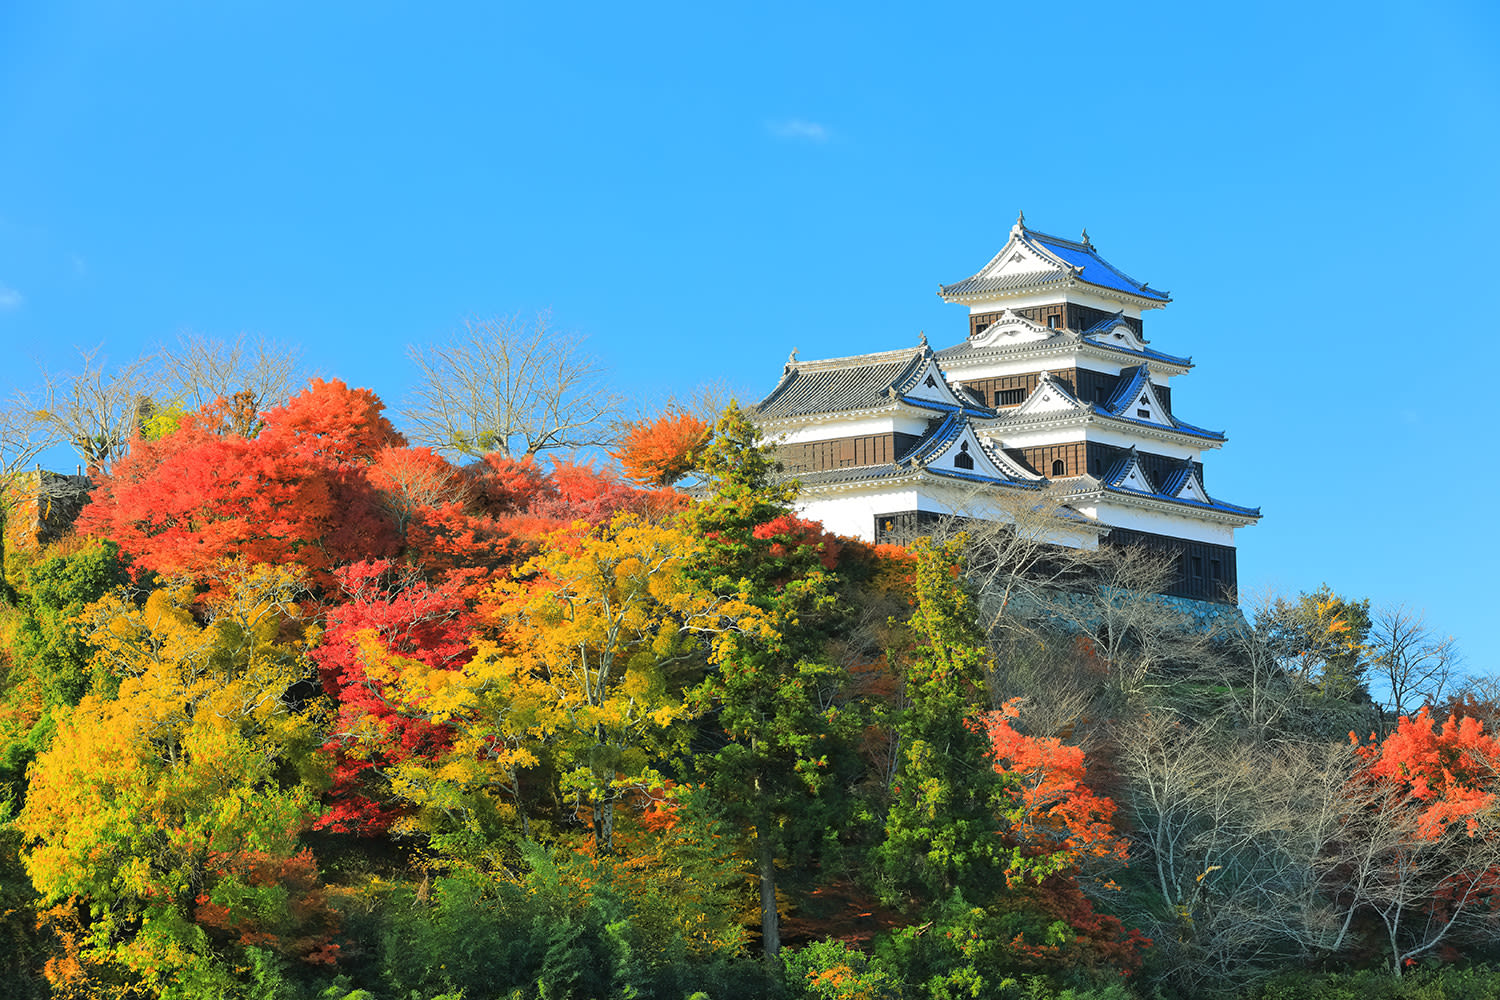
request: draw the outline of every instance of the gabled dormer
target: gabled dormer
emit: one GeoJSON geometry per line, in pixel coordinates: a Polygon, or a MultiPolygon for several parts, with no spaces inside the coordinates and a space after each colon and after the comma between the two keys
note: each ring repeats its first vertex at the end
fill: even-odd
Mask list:
{"type": "Polygon", "coordinates": [[[1086,339],[1098,344],[1138,352],[1145,352],[1147,342],[1137,327],[1128,320],[1122,310],[1082,331],[1086,339]]]}
{"type": "Polygon", "coordinates": [[[947,377],[938,365],[924,334],[921,339],[920,352],[906,373],[892,385],[891,391],[894,396],[911,405],[922,406],[948,411],[965,410],[984,410],[983,404],[977,404],[969,393],[963,393],[948,382],[947,377]]]}
{"type": "Polygon", "coordinates": [[[995,320],[976,330],[969,340],[975,349],[981,348],[1014,345],[1045,340],[1056,335],[1057,330],[1006,309],[995,320]]]}
{"type": "Polygon", "coordinates": [[[1053,376],[1051,372],[1044,371],[1040,375],[1036,386],[1020,405],[1006,412],[1006,416],[1019,419],[1036,416],[1070,413],[1086,413],[1091,411],[1092,407],[1078,399],[1062,381],[1053,376]]]}
{"type": "Polygon", "coordinates": [[[1116,462],[1103,478],[1104,485],[1136,491],[1141,493],[1155,495],[1157,491],[1149,476],[1135,447],[1131,447],[1126,455],[1116,462]]]}
{"type": "Polygon", "coordinates": [[[1041,477],[1025,469],[1003,454],[990,449],[980,438],[966,414],[956,413],[949,417],[903,459],[900,464],[923,469],[932,474],[969,480],[1009,484],[1035,485],[1042,481],[1041,477]]]}
{"type": "Polygon", "coordinates": [[[1192,461],[1185,461],[1167,477],[1162,486],[1161,493],[1176,499],[1205,504],[1215,503],[1207,493],[1198,467],[1192,461]]]}
{"type": "Polygon", "coordinates": [[[1150,379],[1148,367],[1142,365],[1123,371],[1115,391],[1103,406],[1104,411],[1111,415],[1150,423],[1165,427],[1175,427],[1170,411],[1150,379]]]}

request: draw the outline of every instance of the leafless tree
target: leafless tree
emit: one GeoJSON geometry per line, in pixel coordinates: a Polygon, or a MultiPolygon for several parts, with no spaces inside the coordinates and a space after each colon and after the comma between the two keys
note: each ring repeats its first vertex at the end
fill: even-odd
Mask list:
{"type": "Polygon", "coordinates": [[[1285,606],[1286,602],[1273,594],[1267,593],[1244,601],[1246,614],[1232,616],[1218,623],[1210,633],[1213,655],[1204,661],[1223,690],[1235,724],[1254,740],[1266,740],[1281,734],[1288,721],[1303,714],[1316,691],[1300,673],[1290,670],[1270,626],[1273,609],[1285,606]]]}
{"type": "Polygon", "coordinates": [[[1067,492],[1053,486],[1039,490],[1018,490],[997,494],[989,490],[957,505],[958,513],[933,525],[932,534],[939,538],[966,535],[966,572],[976,592],[984,622],[991,633],[1034,636],[1043,610],[1051,607],[1057,592],[1075,589],[1086,574],[1091,560],[1086,552],[1060,544],[1060,534],[1072,522],[1083,524],[1082,519],[1067,506],[1067,492]]]}
{"type": "Polygon", "coordinates": [[[531,456],[548,449],[570,449],[606,445],[619,402],[607,386],[602,363],[582,349],[581,338],[551,329],[545,314],[528,324],[517,317],[466,321],[465,330],[445,345],[409,348],[409,356],[419,371],[419,381],[404,411],[414,441],[470,456],[496,452],[506,456],[531,456]]]}
{"type": "Polygon", "coordinates": [[[1339,943],[1341,911],[1322,894],[1318,862],[1340,835],[1347,807],[1342,796],[1356,762],[1352,749],[1340,744],[1251,744],[1161,711],[1129,723],[1119,735],[1118,765],[1131,790],[1121,801],[1131,822],[1133,863],[1149,866],[1153,905],[1136,916],[1155,942],[1166,973],[1185,996],[1237,991],[1250,981],[1277,972],[1279,963],[1321,953],[1339,943]]]}
{"type": "Polygon", "coordinates": [[[39,492],[44,488],[44,479],[38,470],[27,472],[28,468],[43,451],[60,442],[51,433],[48,425],[42,422],[24,399],[16,399],[0,408],[0,597],[8,590],[3,573],[6,540],[12,511],[27,500],[40,500],[39,492]]]}
{"type": "Polygon", "coordinates": [[[107,471],[113,463],[128,452],[131,440],[136,436],[142,405],[154,396],[157,385],[150,356],[115,366],[107,365],[100,348],[79,351],[80,365],[77,371],[58,374],[43,369],[40,387],[26,401],[44,436],[72,445],[88,473],[107,471]]]}
{"type": "Polygon", "coordinates": [[[1105,667],[1111,687],[1122,696],[1138,695],[1148,683],[1168,684],[1159,674],[1165,667],[1195,664],[1207,654],[1208,635],[1179,604],[1162,594],[1174,572],[1173,556],[1135,545],[1103,546],[1091,556],[1090,585],[1074,593],[1058,594],[1055,614],[1067,621],[1073,634],[1086,638],[1105,667]]]}
{"type": "Polygon", "coordinates": [[[1367,641],[1371,656],[1372,672],[1388,690],[1384,706],[1393,717],[1411,714],[1424,703],[1437,704],[1455,681],[1459,667],[1459,658],[1453,637],[1442,637],[1428,625],[1422,612],[1403,605],[1389,605],[1377,609],[1371,616],[1371,626],[1367,641]]]}
{"type": "Polygon", "coordinates": [[[298,378],[299,350],[260,337],[241,334],[228,341],[193,333],[183,333],[175,344],[161,348],[158,353],[164,401],[175,401],[187,409],[195,410],[213,403],[218,399],[237,400],[237,410],[255,416],[289,399],[298,378]]]}

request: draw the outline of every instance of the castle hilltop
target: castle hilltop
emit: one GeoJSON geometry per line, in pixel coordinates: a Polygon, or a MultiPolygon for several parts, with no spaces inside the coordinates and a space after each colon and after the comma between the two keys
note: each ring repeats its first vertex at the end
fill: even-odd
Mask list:
{"type": "Polygon", "coordinates": [[[1053,485],[1067,503],[1049,540],[1066,546],[1141,545],[1176,556],[1176,576],[1165,592],[1185,598],[1233,603],[1237,580],[1234,530],[1258,522],[1261,511],[1214,498],[1206,486],[1202,455],[1225,444],[1225,434],[1180,420],[1173,410],[1172,380],[1191,372],[1192,360],[1148,347],[1142,314],[1170,303],[1169,294],[1137,281],[1101,258],[1085,231],[1078,241],[1029,230],[1021,216],[1002,249],[973,276],[938,290],[943,300],[968,307],[968,338],[956,346],[934,351],[923,336],[914,348],[826,360],[798,361],[794,351],[777,386],[751,413],[764,434],[780,445],[783,464],[801,483],[800,510],[837,532],[879,542],[905,540],[951,515],[1007,522],[1027,494],[1053,485]]]}

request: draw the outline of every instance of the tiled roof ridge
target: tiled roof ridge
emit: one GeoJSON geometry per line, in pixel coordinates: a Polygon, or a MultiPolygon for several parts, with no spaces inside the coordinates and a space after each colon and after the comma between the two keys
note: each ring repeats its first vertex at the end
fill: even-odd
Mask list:
{"type": "MultiPolygon", "coordinates": [[[[1166,477],[1161,487],[1161,493],[1180,499],[1179,494],[1185,489],[1189,481],[1197,475],[1195,464],[1191,458],[1183,458],[1174,466],[1166,477]]],[[[1202,488],[1201,477],[1198,486],[1202,488]]]]}
{"type": "Polygon", "coordinates": [[[1149,381],[1149,373],[1146,365],[1137,365],[1120,371],[1121,379],[1117,384],[1115,390],[1102,406],[1103,411],[1112,416],[1122,416],[1124,411],[1141,391],[1142,384],[1149,381]]]}
{"type": "Polygon", "coordinates": [[[858,355],[822,359],[800,360],[788,363],[788,369],[806,372],[824,371],[840,368],[893,362],[905,357],[923,354],[931,349],[920,345],[913,347],[909,347],[858,355]]]}
{"type": "Polygon", "coordinates": [[[1084,339],[1084,335],[1076,331],[1058,330],[1054,336],[1042,341],[1027,341],[1016,344],[994,344],[982,347],[974,347],[970,339],[935,352],[939,358],[956,358],[965,353],[983,357],[986,352],[1005,353],[1020,352],[1045,346],[1055,348],[1064,346],[1070,342],[1107,350],[1137,358],[1147,358],[1187,368],[1194,367],[1190,357],[1180,357],[1147,348],[1140,351],[1104,342],[1084,339]]]}
{"type": "MultiPolygon", "coordinates": [[[[1151,288],[1148,283],[1138,281],[1125,272],[1103,258],[1091,243],[1082,243],[1062,237],[1057,237],[1022,227],[1022,233],[1049,242],[1066,246],[1070,250],[1088,254],[1101,265],[1123,280],[1136,287],[1149,297],[1170,299],[1170,293],[1151,288]]],[[[1071,265],[1064,261],[1064,266],[1072,267],[1078,273],[1084,269],[1080,266],[1071,265]]]]}
{"type": "Polygon", "coordinates": [[[1161,496],[1141,462],[1137,446],[1131,445],[1126,454],[1115,460],[1101,480],[1102,485],[1111,488],[1128,488],[1120,486],[1121,481],[1134,470],[1138,472],[1142,480],[1153,488],[1147,495],[1161,496]]]}
{"type": "Polygon", "coordinates": [[[1164,304],[1171,301],[1170,293],[1152,288],[1148,283],[1138,281],[1102,257],[1091,241],[1080,242],[1031,229],[1019,220],[1011,228],[1004,246],[975,273],[960,282],[939,286],[939,294],[944,297],[1014,290],[1031,285],[1040,286],[1066,279],[1164,304]],[[1019,243],[1054,267],[1054,271],[1019,272],[1013,275],[980,279],[1019,243]],[[1088,274],[1095,264],[1104,274],[1088,274]],[[1076,262],[1066,258],[1070,254],[1082,258],[1076,262]]]}

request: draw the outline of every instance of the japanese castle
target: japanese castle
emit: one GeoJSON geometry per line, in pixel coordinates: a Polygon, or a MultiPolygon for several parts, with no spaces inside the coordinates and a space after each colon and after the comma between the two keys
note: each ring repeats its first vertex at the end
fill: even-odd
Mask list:
{"type": "Polygon", "coordinates": [[[1137,544],[1176,555],[1176,578],[1165,592],[1181,597],[1232,603],[1236,598],[1235,528],[1257,523],[1261,511],[1215,499],[1206,488],[1202,454],[1225,443],[1225,434],[1184,422],[1173,413],[1171,381],[1190,372],[1192,361],[1148,347],[1142,314],[1172,301],[1167,293],[1135,280],[1101,258],[1086,233],[1074,241],[1027,229],[1023,215],[1015,223],[1003,248],[973,276],[938,290],[942,299],[969,308],[968,338],[958,345],[934,351],[923,336],[916,347],[850,357],[799,362],[794,351],[776,388],[751,411],[763,434],[779,444],[782,463],[801,483],[799,510],[837,532],[877,542],[906,540],[950,516],[1011,522],[1035,492],[1053,485],[1065,504],[1047,539],[1061,545],[1137,544]]]}

